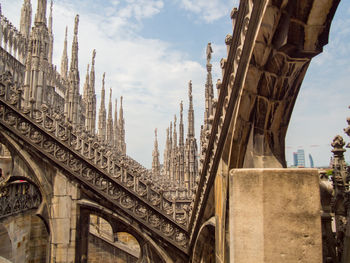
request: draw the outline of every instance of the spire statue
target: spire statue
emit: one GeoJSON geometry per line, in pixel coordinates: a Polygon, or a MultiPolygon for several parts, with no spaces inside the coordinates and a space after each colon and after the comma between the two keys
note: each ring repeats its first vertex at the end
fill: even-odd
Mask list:
{"type": "Polygon", "coordinates": [[[32,14],[32,8],[31,1],[29,0],[24,0],[21,11],[20,26],[20,31],[25,38],[28,39],[29,39],[31,26],[32,14]]]}
{"type": "Polygon", "coordinates": [[[47,0],[38,0],[37,7],[37,11],[35,17],[35,25],[43,24],[46,25],[46,14],[47,4],[47,0]]]}

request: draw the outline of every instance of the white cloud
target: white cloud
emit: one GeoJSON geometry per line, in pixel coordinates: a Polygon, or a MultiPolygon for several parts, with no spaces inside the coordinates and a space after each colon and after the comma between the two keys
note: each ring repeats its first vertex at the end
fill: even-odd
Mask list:
{"type": "MultiPolygon", "coordinates": [[[[158,39],[143,38],[137,34],[140,21],[134,21],[154,15],[162,9],[163,1],[135,0],[129,0],[123,6],[118,2],[114,1],[114,5],[108,6],[109,15],[100,15],[80,6],[76,3],[61,1],[54,4],[54,62],[59,68],[63,47],[65,25],[69,25],[68,53],[69,57],[75,13],[79,13],[80,17],[78,38],[79,44],[79,56],[80,82],[81,92],[85,79],[86,65],[91,62],[91,54],[93,49],[97,50],[95,69],[96,67],[96,92],[99,100],[103,72],[106,72],[106,89],[113,88],[113,100],[123,95],[124,112],[126,123],[126,131],[127,153],[145,166],[150,167],[153,147],[154,128],[158,128],[161,159],[163,155],[163,147],[165,140],[165,130],[174,115],[179,113],[179,101],[184,100],[184,121],[187,122],[187,94],[188,81],[192,78],[195,108],[202,108],[202,87],[205,80],[205,67],[197,62],[186,59],[188,55],[172,48],[171,44],[158,39]]],[[[3,12],[17,25],[19,20],[21,0],[18,0],[14,3],[4,5],[3,12]],[[10,7],[12,12],[7,13],[10,7]]],[[[196,120],[197,128],[201,123],[196,120]]],[[[105,98],[110,98],[108,93],[105,98]]],[[[36,10],[35,4],[32,10],[36,10]]],[[[98,100],[97,111],[100,102],[98,100]]]]}
{"type": "Polygon", "coordinates": [[[198,15],[199,19],[209,23],[228,15],[232,8],[238,6],[238,1],[220,0],[179,0],[180,7],[197,15],[198,15]]]}

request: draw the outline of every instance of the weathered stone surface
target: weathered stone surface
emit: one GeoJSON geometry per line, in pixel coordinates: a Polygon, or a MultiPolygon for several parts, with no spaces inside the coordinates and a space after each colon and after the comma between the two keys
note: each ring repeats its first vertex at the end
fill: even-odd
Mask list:
{"type": "Polygon", "coordinates": [[[310,263],[322,262],[322,253],[320,211],[320,200],[318,174],[316,169],[236,169],[230,171],[229,186],[229,213],[230,257],[230,261],[235,263],[290,262],[301,262],[310,263]]]}

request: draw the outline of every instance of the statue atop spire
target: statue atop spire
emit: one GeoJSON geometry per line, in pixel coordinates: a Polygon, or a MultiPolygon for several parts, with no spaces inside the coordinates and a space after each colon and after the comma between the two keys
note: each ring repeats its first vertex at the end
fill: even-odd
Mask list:
{"type": "Polygon", "coordinates": [[[47,4],[47,0],[38,0],[37,7],[37,11],[35,17],[35,25],[43,24],[46,25],[46,14],[47,4]]]}
{"type": "Polygon", "coordinates": [[[78,33],[78,29],[79,19],[79,15],[77,14],[75,18],[74,33],[74,35],[77,35],[78,33]]]}
{"type": "MultiPolygon", "coordinates": [[[[25,38],[28,39],[29,39],[30,32],[31,28],[32,12],[32,6],[30,0],[24,0],[21,11],[20,27],[20,31],[25,38]]],[[[1,11],[0,13],[1,15],[1,11]]]]}
{"type": "Polygon", "coordinates": [[[211,64],[210,63],[212,56],[211,54],[213,53],[212,46],[211,48],[211,44],[210,41],[207,45],[206,53],[207,59],[207,64],[211,64]]]}

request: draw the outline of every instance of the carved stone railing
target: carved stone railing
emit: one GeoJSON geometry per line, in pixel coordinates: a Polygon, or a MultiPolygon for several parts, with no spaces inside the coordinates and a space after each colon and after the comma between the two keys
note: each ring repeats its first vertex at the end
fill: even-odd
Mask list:
{"type": "Polygon", "coordinates": [[[227,46],[228,56],[221,60],[222,76],[222,81],[218,80],[216,85],[218,90],[219,95],[218,100],[214,102],[214,115],[211,128],[207,135],[206,142],[201,150],[203,155],[200,161],[201,163],[199,172],[200,176],[198,186],[195,186],[196,196],[191,213],[189,229],[190,229],[190,238],[192,243],[196,231],[198,231],[199,223],[209,191],[215,177],[212,171],[215,170],[214,163],[214,157],[217,157],[217,149],[222,146],[218,145],[224,143],[225,133],[227,130],[223,129],[225,119],[228,119],[226,115],[232,115],[233,112],[228,109],[229,102],[238,98],[237,91],[232,89],[233,84],[236,78],[239,78],[240,67],[245,66],[240,62],[244,51],[249,52],[249,46],[251,43],[245,41],[247,37],[256,32],[260,26],[256,17],[252,22],[253,9],[258,12],[262,3],[257,0],[255,5],[252,0],[240,1],[240,6],[238,10],[234,9],[231,14],[231,19],[233,19],[234,34],[227,36],[225,41],[227,46]]]}
{"type": "Polygon", "coordinates": [[[179,249],[186,253],[188,248],[188,237],[187,232],[188,218],[187,214],[176,214],[176,203],[164,198],[162,191],[154,190],[150,181],[142,179],[142,172],[136,164],[136,168],[129,167],[131,158],[108,151],[103,147],[92,137],[87,136],[84,132],[74,132],[70,123],[63,123],[59,114],[54,117],[49,115],[47,107],[43,106],[42,112],[34,110],[33,100],[31,109],[23,109],[21,104],[22,90],[14,85],[11,78],[11,74],[6,73],[0,76],[0,126],[12,135],[27,143],[33,151],[38,151],[47,158],[55,165],[63,169],[96,194],[104,198],[121,209],[132,218],[179,249]]]}
{"type": "Polygon", "coordinates": [[[0,189],[0,219],[33,209],[38,208],[41,202],[41,197],[40,192],[34,185],[29,183],[25,181],[19,182],[13,182],[8,184],[0,189]]]}

